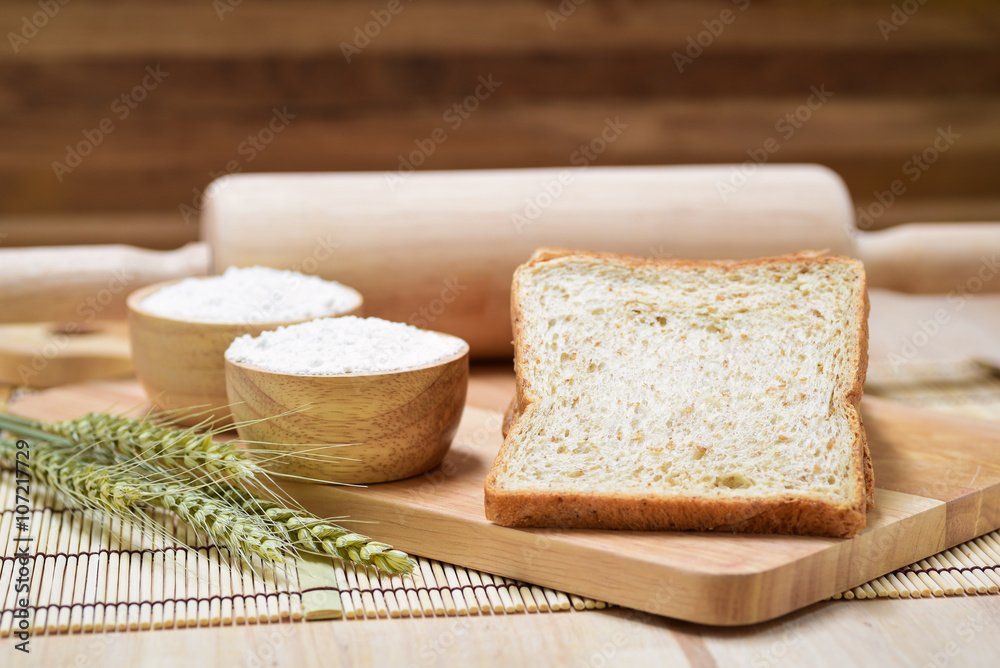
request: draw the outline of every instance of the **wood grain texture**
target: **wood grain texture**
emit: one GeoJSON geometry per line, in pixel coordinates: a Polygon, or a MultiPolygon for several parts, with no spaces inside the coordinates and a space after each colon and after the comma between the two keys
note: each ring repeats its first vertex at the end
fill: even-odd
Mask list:
{"type": "Polygon", "coordinates": [[[440,464],[455,436],[464,409],[469,372],[469,350],[467,346],[459,353],[443,361],[412,369],[383,373],[333,376],[299,376],[272,372],[248,364],[225,361],[225,376],[229,407],[241,438],[248,441],[272,444],[274,450],[308,455],[307,459],[274,462],[273,471],[341,483],[377,483],[420,475],[440,464]],[[343,444],[325,448],[320,444],[343,444]]]}
{"type": "MultiPolygon", "coordinates": [[[[710,627],[625,609],[590,611],[582,615],[427,618],[356,624],[322,623],[187,629],[182,634],[136,633],[98,639],[83,646],[77,636],[50,637],[31,649],[42,663],[61,665],[107,662],[135,664],[159,655],[175,663],[203,661],[205,657],[253,659],[269,656],[275,665],[303,668],[372,664],[467,665],[507,667],[513,663],[606,664],[645,662],[683,666],[740,665],[810,665],[835,667],[876,662],[921,666],[958,652],[956,663],[991,665],[1000,649],[1000,640],[992,631],[998,620],[996,600],[993,596],[963,596],[912,600],[831,601],[812,605],[776,620],[748,627],[710,627]]],[[[981,296],[971,301],[918,354],[934,359],[952,359],[965,355],[998,354],[995,333],[1000,325],[1000,297],[981,296]]],[[[935,310],[947,306],[941,297],[895,295],[873,291],[872,359],[882,361],[935,310]]],[[[513,374],[509,364],[476,365],[468,397],[468,405],[501,412],[513,394],[513,374]]],[[[63,391],[51,400],[77,415],[87,411],[95,403],[109,409],[131,381],[96,383],[90,396],[63,391]]]]}
{"type": "MultiPolygon", "coordinates": [[[[552,169],[433,171],[400,176],[358,173],[236,175],[213,184],[202,221],[203,236],[213,248],[216,268],[262,264],[287,269],[307,268],[324,278],[354,286],[365,295],[369,315],[438,329],[467,340],[476,359],[510,355],[510,282],[515,268],[541,246],[610,251],[655,258],[744,259],[815,249],[863,259],[873,286],[944,293],[984,271],[985,249],[1000,248],[1000,224],[907,225],[880,232],[857,231],[854,226],[849,197],[837,175],[816,165],[769,165],[757,167],[753,177],[732,193],[719,190],[729,183],[732,167],[700,166],[589,168],[585,171],[552,169]],[[282,243],[274,244],[277,229],[282,230],[282,243]]],[[[1000,282],[980,281],[980,290],[1000,291],[1000,282]]]]}
{"type": "Polygon", "coordinates": [[[126,329],[122,321],[98,321],[84,327],[66,329],[55,325],[39,324],[28,324],[0,326],[0,383],[39,388],[50,387],[95,379],[129,376],[133,369],[126,329]]]}
{"type": "MultiPolygon", "coordinates": [[[[221,13],[197,0],[148,2],[143,8],[119,0],[92,0],[79,5],[71,16],[22,50],[28,58],[50,59],[84,55],[173,52],[178,53],[243,53],[250,52],[321,53],[339,50],[339,41],[351,37],[354,26],[371,20],[370,10],[379,4],[360,0],[342,0],[326,3],[313,0],[271,1],[236,6],[239,10],[221,13]],[[272,19],[284,8],[287,19],[276,26],[272,19]],[[107,11],[113,8],[118,15],[117,23],[108,20],[107,11]],[[129,25],[133,31],[123,35],[120,25],[129,25]]],[[[598,52],[633,45],[682,45],[692,29],[700,30],[707,14],[717,16],[722,9],[740,9],[725,1],[676,0],[663,3],[623,3],[612,0],[589,1],[553,30],[545,11],[558,9],[559,1],[515,0],[500,6],[485,4],[481,6],[449,0],[430,0],[400,12],[407,21],[393,32],[387,31],[371,45],[374,52],[420,51],[434,53],[456,53],[535,50],[544,38],[554,51],[573,50],[588,41],[598,52]]],[[[738,19],[745,28],[731,33],[724,48],[739,51],[771,44],[845,46],[870,43],[873,34],[880,38],[876,21],[889,17],[883,7],[857,0],[807,8],[790,0],[765,2],[758,12],[744,12],[738,19]]],[[[886,39],[886,50],[960,43],[969,48],[993,48],[989,3],[965,2],[955,8],[933,7],[910,18],[909,32],[900,31],[893,42],[886,39]]],[[[3,19],[14,24],[26,10],[36,6],[28,0],[5,4],[3,19]]]]}
{"type": "MultiPolygon", "coordinates": [[[[153,212],[132,211],[97,214],[79,214],[69,213],[0,215],[0,242],[10,247],[49,246],[72,244],[106,244],[119,243],[159,250],[172,250],[199,239],[198,221],[191,219],[187,222],[177,209],[171,211],[153,212]]],[[[952,197],[915,197],[897,203],[883,214],[876,222],[863,228],[874,230],[909,222],[938,223],[945,221],[994,221],[1000,209],[1000,200],[987,197],[968,198],[952,197]]]]}
{"type": "MultiPolygon", "coordinates": [[[[619,114],[631,127],[599,157],[599,164],[671,164],[743,161],[770,136],[781,140],[768,162],[818,161],[842,173],[860,205],[867,207],[897,179],[903,178],[908,192],[871,224],[876,228],[906,220],[895,207],[926,199],[981,198],[981,215],[958,211],[937,219],[1000,218],[989,177],[1000,165],[995,123],[1000,62],[995,34],[1000,14],[995,4],[981,1],[923,5],[911,16],[893,18],[893,7],[857,1],[802,6],[790,0],[746,3],[681,0],[648,3],[590,0],[561,17],[558,0],[518,0],[503,4],[444,0],[407,4],[349,63],[342,50],[385,4],[359,0],[240,3],[220,16],[211,2],[156,0],[138,5],[104,0],[73,0],[23,44],[0,51],[0,212],[7,214],[124,211],[172,213],[181,221],[180,205],[198,206],[198,194],[215,174],[225,171],[396,169],[400,157],[442,123],[442,115],[470,95],[479,76],[491,75],[503,85],[436,149],[422,168],[565,166],[578,145],[590,141],[604,116],[619,114]],[[80,165],[59,181],[52,168],[106,116],[116,126],[80,165]],[[910,158],[928,148],[938,129],[952,126],[962,137],[914,181],[900,171],[910,158]],[[170,75],[123,119],[110,106],[142,81],[147,66],[159,66],[170,75]],[[267,123],[273,109],[286,107],[297,118],[263,150],[240,152],[241,143],[267,123]],[[808,101],[811,86],[824,87],[834,95],[788,138],[775,125],[808,101]],[[714,37],[707,30],[727,10],[735,18],[714,37]],[[679,71],[677,59],[688,51],[699,54],[679,71]]],[[[0,6],[0,23],[17,35],[39,6],[21,0],[0,6]]],[[[149,229],[149,243],[162,243],[165,233],[149,229]]]]}
{"type": "Polygon", "coordinates": [[[439,329],[467,339],[476,358],[509,354],[509,286],[513,270],[540,246],[610,250],[651,257],[744,259],[812,249],[863,259],[871,285],[909,291],[946,293],[967,283],[979,291],[1000,291],[1000,282],[993,281],[989,249],[1000,248],[1000,224],[905,225],[878,232],[855,228],[849,195],[835,172],[813,165],[762,165],[737,189],[732,178],[739,166],[694,166],[432,171],[402,175],[370,172],[255,174],[236,175],[215,181],[209,189],[201,229],[207,242],[160,254],[128,247],[0,249],[0,322],[72,320],[97,309],[106,319],[124,313],[124,298],[131,289],[150,282],[208,272],[210,250],[216,272],[230,266],[263,265],[312,273],[356,287],[366,295],[370,315],[439,329]]]}
{"type": "MultiPolygon", "coordinates": [[[[1000,526],[994,509],[1000,505],[1000,430],[994,425],[928,413],[917,429],[908,429],[914,411],[883,400],[865,399],[862,410],[876,467],[876,509],[869,514],[869,527],[853,539],[741,535],[683,532],[618,532],[578,530],[508,529],[485,521],[482,482],[500,444],[500,414],[468,407],[454,444],[440,467],[422,476],[363,488],[307,485],[293,485],[288,490],[308,508],[321,514],[343,514],[378,521],[379,537],[412,552],[620,604],[647,612],[712,624],[748,624],[777,617],[1000,526]],[[983,454],[984,470],[974,480],[966,478],[965,467],[913,466],[912,460],[931,450],[939,457],[962,460],[983,454]],[[593,578],[594,571],[615,576],[593,578]],[[971,442],[976,451],[965,454],[971,442]]],[[[55,389],[22,399],[11,406],[12,411],[38,419],[60,419],[107,407],[111,398],[120,405],[134,405],[142,398],[137,384],[102,382],[55,389]]]]}
{"type": "Polygon", "coordinates": [[[177,211],[162,213],[135,212],[90,214],[33,214],[0,216],[0,241],[6,246],[22,247],[27,246],[53,246],[83,244],[92,245],[122,244],[160,250],[173,250],[197,239],[197,225],[193,223],[186,225],[177,211]]]}
{"type": "Polygon", "coordinates": [[[626,609],[588,611],[584,614],[562,614],[420,618],[352,623],[338,621],[297,624],[194,628],[168,633],[129,633],[94,637],[85,645],[77,635],[47,637],[31,649],[45,665],[70,665],[78,659],[130,665],[169,655],[171,661],[195,665],[209,657],[217,661],[235,660],[251,663],[267,655],[272,665],[300,668],[333,668],[368,665],[507,667],[513,665],[593,665],[626,666],[638,663],[699,668],[751,665],[827,666],[866,665],[874,661],[903,665],[924,665],[945,654],[946,647],[960,654],[954,665],[992,665],[999,644],[992,630],[997,618],[995,597],[946,597],[918,601],[885,599],[860,602],[839,601],[814,605],[777,621],[749,627],[707,627],[626,609]]]}
{"type": "MultiPolygon", "coordinates": [[[[760,99],[723,96],[714,99],[601,97],[584,101],[556,99],[506,104],[504,86],[465,119],[448,113],[476,90],[478,74],[464,83],[463,91],[449,98],[397,108],[338,108],[320,111],[279,96],[244,113],[222,112],[179,121],[167,110],[159,112],[141,107],[120,123],[108,109],[37,112],[27,119],[0,120],[2,213],[154,210],[176,212],[178,221],[195,221],[205,187],[214,178],[231,172],[361,170],[392,173],[419,161],[419,169],[441,169],[751,162],[753,156],[768,163],[821,162],[841,174],[863,209],[899,179],[906,191],[897,200],[945,197],[992,197],[990,175],[1000,164],[1000,135],[994,122],[1000,104],[996,97],[981,97],[973,107],[963,100],[897,101],[834,95],[797,129],[782,121],[806,104],[811,93],[806,85],[799,94],[760,99]],[[52,163],[66,164],[68,156],[106,116],[117,126],[72,172],[56,174],[52,163]],[[911,161],[932,148],[939,129],[950,127],[961,136],[924,168],[911,161]],[[599,137],[609,117],[627,125],[619,137],[588,157],[582,151],[599,137]],[[267,127],[277,107],[295,116],[269,143],[250,143],[267,127]],[[436,129],[448,138],[421,153],[417,141],[425,143],[436,129]],[[768,140],[774,141],[771,154],[762,147],[768,140]]],[[[883,227],[884,212],[872,218],[872,229],[883,227]]]]}
{"type": "MultiPolygon", "coordinates": [[[[994,48],[992,7],[982,2],[966,2],[954,7],[932,7],[908,18],[908,31],[894,31],[892,40],[882,40],[877,21],[890,18],[886,8],[858,0],[806,8],[791,0],[768,1],[755,11],[743,11],[726,0],[677,0],[661,3],[624,3],[613,0],[593,0],[570,14],[572,20],[552,22],[545,12],[560,9],[558,0],[517,0],[500,5],[462,3],[454,0],[433,0],[404,8],[394,30],[386,30],[370,45],[373,53],[418,52],[422,53],[533,52],[544,42],[550,51],[575,51],[583,42],[600,52],[631,46],[684,46],[687,36],[704,28],[702,22],[728,8],[739,16],[721,48],[739,52],[771,45],[844,47],[883,42],[886,51],[960,44],[969,50],[994,48]]],[[[339,52],[339,41],[352,38],[354,27],[371,20],[370,10],[382,6],[365,0],[262,2],[236,6],[228,13],[196,0],[159,0],[140,7],[118,0],[91,0],[81,4],[20,50],[27,59],[51,60],[85,56],[173,53],[201,55],[211,54],[280,53],[298,54],[339,52]],[[117,21],[109,21],[107,13],[113,8],[117,21]],[[280,14],[286,19],[276,24],[273,19],[280,14]]],[[[38,9],[30,0],[20,0],[4,5],[3,22],[16,25],[27,10],[38,9]]]]}
{"type": "Polygon", "coordinates": [[[851,254],[850,203],[838,176],[815,165],[766,166],[730,200],[718,197],[718,183],[729,175],[727,168],[710,166],[602,168],[573,172],[566,170],[473,170],[418,173],[397,184],[373,173],[239,175],[213,185],[203,221],[203,236],[213,249],[216,268],[262,264],[289,270],[307,267],[321,277],[351,285],[365,295],[368,315],[437,329],[467,340],[476,359],[511,355],[510,284],[514,269],[541,246],[568,246],[665,257],[754,257],[817,248],[851,254]],[[278,228],[282,234],[281,243],[275,243],[278,228]]]}
{"type": "MultiPolygon", "coordinates": [[[[130,340],[135,372],[149,398],[158,409],[172,412],[179,424],[192,426],[208,419],[218,420],[220,425],[231,423],[230,402],[227,396],[224,353],[234,339],[245,334],[255,336],[265,331],[302,321],[262,321],[242,324],[198,322],[154,315],[142,307],[142,301],[153,293],[182,279],[145,286],[129,294],[127,301],[130,340]]],[[[343,313],[331,313],[332,316],[361,314],[363,305],[359,294],[357,307],[343,313]]],[[[266,314],[267,304],[261,304],[261,315],[266,314]]]]}
{"type": "Polygon", "coordinates": [[[28,248],[0,248],[0,301],[3,305],[0,321],[17,323],[59,321],[67,327],[85,328],[96,319],[123,319],[126,314],[126,298],[132,291],[144,286],[208,273],[210,266],[210,250],[205,244],[191,243],[179,249],[161,252],[115,244],[95,246],[56,246],[28,248]]]}

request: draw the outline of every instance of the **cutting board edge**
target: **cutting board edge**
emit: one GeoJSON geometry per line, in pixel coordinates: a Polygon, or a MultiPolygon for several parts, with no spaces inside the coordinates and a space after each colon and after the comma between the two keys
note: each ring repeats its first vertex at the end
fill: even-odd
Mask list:
{"type": "MultiPolygon", "coordinates": [[[[976,516],[970,520],[967,516],[963,522],[969,529],[945,537],[943,529],[937,533],[941,537],[920,552],[927,552],[914,559],[907,559],[897,556],[892,563],[900,562],[898,565],[881,571],[884,573],[922,558],[973,537],[964,535],[971,530],[986,527],[985,532],[993,529],[996,525],[1000,525],[1000,514],[989,516],[989,520],[984,525],[983,520],[986,516],[982,514],[983,501],[996,499],[1000,500],[1000,482],[988,488],[982,488],[947,502],[937,501],[945,506],[944,514],[947,522],[949,518],[947,514],[950,507],[964,500],[968,501],[970,495],[981,495],[980,503],[976,504],[976,516]]],[[[771,605],[770,609],[766,610],[761,609],[756,614],[739,617],[730,616],[721,622],[718,616],[710,620],[698,616],[673,614],[669,616],[720,626],[745,625],[765,621],[781,616],[798,608],[807,606],[826,597],[831,593],[838,593],[831,590],[842,590],[876,577],[881,573],[867,577],[868,572],[860,572],[849,581],[853,585],[845,585],[842,589],[837,585],[830,585],[831,592],[822,596],[814,595],[797,598],[795,605],[783,610],[781,606],[771,605]]],[[[61,399],[70,400],[66,402],[76,407],[89,406],[95,402],[95,396],[88,394],[82,398],[77,394],[81,389],[91,393],[96,389],[98,398],[122,396],[129,397],[135,396],[135,381],[99,381],[95,383],[88,383],[66,388],[60,388],[46,391],[61,399]]],[[[462,556],[462,552],[451,552],[444,554],[439,550],[434,550],[434,554],[439,554],[443,556],[426,555],[435,558],[454,559],[453,563],[463,563],[474,568],[480,568],[488,572],[495,572],[494,564],[479,564],[462,556]],[[459,557],[451,557],[447,554],[455,554],[459,557]]],[[[19,408],[30,407],[29,413],[42,409],[52,395],[44,396],[46,392],[39,395],[30,396],[13,405],[14,412],[19,412],[19,408]]],[[[720,579],[727,577],[748,578],[759,577],[761,572],[779,573],[782,569],[790,567],[788,563],[778,565],[766,571],[759,571],[728,576],[724,575],[706,576],[720,579]]],[[[575,585],[571,583],[547,585],[568,591],[586,596],[592,596],[575,585]]],[[[669,615],[667,611],[661,608],[654,607],[649,613],[669,615]]],[[[975,421],[986,427],[991,427],[995,430],[997,426],[985,421],[975,421]]],[[[914,523],[915,518],[927,512],[926,510],[904,519],[909,519],[914,523]]],[[[495,417],[496,411],[484,411],[480,409],[475,409],[471,412],[480,411],[495,417]]],[[[527,575],[524,579],[530,581],[535,578],[534,571],[532,575],[527,575]]],[[[644,604],[640,609],[652,607],[644,604]]],[[[405,542],[398,545],[405,548],[405,542]]],[[[927,501],[927,497],[917,497],[927,501]]],[[[483,525],[488,524],[483,517],[483,525]]],[[[841,558],[851,559],[850,555],[841,558]]],[[[594,598],[606,598],[599,595],[594,598]]],[[[387,504],[393,501],[384,500],[387,504]]],[[[623,605],[631,605],[624,601],[623,605]]],[[[669,570],[671,566],[665,566],[669,570]]],[[[517,577],[513,575],[508,577],[517,577]]]]}
{"type": "Polygon", "coordinates": [[[944,549],[944,530],[947,514],[947,503],[903,493],[894,494],[917,499],[925,506],[922,510],[852,539],[829,539],[839,546],[833,555],[825,548],[796,562],[742,572],[714,573],[644,559],[639,555],[613,565],[633,567],[645,573],[646,586],[636,587],[634,582],[626,589],[615,589],[612,580],[577,580],[556,563],[539,565],[538,561],[553,544],[558,544],[562,560],[577,558],[590,563],[598,573],[608,554],[593,547],[560,540],[560,535],[498,526],[484,520],[474,523],[460,540],[429,540],[426,534],[445,536],[435,528],[453,519],[441,512],[422,507],[398,508],[390,499],[365,499],[364,490],[330,487],[295,486],[295,497],[312,511],[324,515],[324,507],[336,507],[338,512],[357,513],[380,518],[375,525],[380,539],[426,557],[655,614],[713,626],[743,626],[774,619],[847,590],[944,549]],[[880,549],[886,546],[904,546],[891,560],[859,567],[859,551],[871,546],[880,549]],[[787,571],[802,569],[804,561],[807,569],[826,573],[807,588],[782,586],[787,571]],[[908,551],[899,536],[918,528],[941,537],[931,548],[920,548],[916,541],[908,551]],[[763,586],[786,591],[782,596],[761,597],[756,595],[763,586]],[[482,541],[489,541],[497,551],[485,556],[474,549],[482,541]],[[701,601],[715,601],[713,614],[700,612],[701,601]],[[739,602],[750,599],[767,602],[759,607],[742,607],[739,602]],[[490,536],[502,532],[509,538],[501,541],[490,536]]]}

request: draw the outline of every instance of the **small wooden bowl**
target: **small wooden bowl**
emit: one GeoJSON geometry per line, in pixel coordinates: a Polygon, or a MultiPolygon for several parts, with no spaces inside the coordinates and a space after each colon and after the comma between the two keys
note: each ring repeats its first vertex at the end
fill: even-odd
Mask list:
{"type": "Polygon", "coordinates": [[[465,403],[469,371],[468,345],[463,351],[447,359],[424,366],[382,373],[331,375],[288,375],[226,360],[226,378],[232,412],[241,438],[275,445],[261,446],[309,456],[317,455],[326,461],[293,457],[277,459],[266,467],[275,471],[340,483],[374,483],[406,478],[426,472],[441,463],[457,431],[465,403]],[[320,447],[316,445],[355,444],[335,447],[320,447]]]}
{"type": "MultiPolygon", "coordinates": [[[[170,411],[181,425],[192,426],[208,418],[214,419],[220,427],[232,422],[227,398],[224,353],[234,339],[245,334],[256,336],[262,332],[313,319],[252,323],[248,324],[199,322],[155,315],[143,309],[140,304],[146,297],[160,289],[178,282],[174,280],[143,287],[131,293],[127,299],[128,318],[133,362],[135,373],[153,404],[162,411],[170,411]]],[[[359,315],[363,305],[360,293],[358,305],[350,311],[328,314],[328,316],[359,315]]]]}

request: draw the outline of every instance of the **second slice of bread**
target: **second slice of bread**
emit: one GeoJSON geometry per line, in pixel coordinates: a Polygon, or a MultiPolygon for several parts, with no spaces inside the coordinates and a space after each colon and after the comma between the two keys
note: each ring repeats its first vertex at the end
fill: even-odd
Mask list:
{"type": "Polygon", "coordinates": [[[517,390],[504,443],[486,481],[486,515],[501,525],[641,529],[691,529],[849,536],[862,529],[874,494],[870,458],[858,408],[866,371],[868,304],[863,267],[857,260],[809,254],[739,262],[671,261],[572,251],[542,250],[515,272],[512,293],[517,390]]]}

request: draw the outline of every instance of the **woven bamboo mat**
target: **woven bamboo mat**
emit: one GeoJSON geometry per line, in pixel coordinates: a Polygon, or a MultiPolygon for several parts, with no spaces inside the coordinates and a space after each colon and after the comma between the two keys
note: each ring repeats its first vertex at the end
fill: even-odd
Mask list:
{"type": "MultiPolygon", "coordinates": [[[[274,564],[256,559],[250,566],[231,562],[225,549],[218,549],[198,533],[158,512],[151,515],[163,531],[157,536],[116,520],[104,520],[63,505],[48,492],[30,495],[28,521],[31,536],[37,537],[30,551],[30,586],[27,594],[31,628],[34,634],[265,623],[320,618],[364,619],[402,617],[539,613],[606,607],[600,602],[424,558],[412,575],[392,576],[329,558],[320,562],[274,564]]],[[[14,475],[6,470],[0,474],[2,565],[0,572],[0,637],[8,636],[14,627],[15,595],[20,564],[15,554],[18,518],[14,475]]]]}
{"type": "Polygon", "coordinates": [[[896,365],[870,365],[864,394],[884,397],[902,403],[975,418],[1000,421],[1000,370],[989,365],[971,360],[959,361],[943,361],[913,362],[896,365]]]}
{"type": "MultiPolygon", "coordinates": [[[[382,618],[543,613],[604,608],[605,603],[419,557],[419,569],[409,576],[389,576],[334,560],[277,564],[257,562],[248,566],[231,563],[225,549],[221,550],[187,527],[161,514],[152,515],[164,531],[155,536],[118,521],[98,519],[66,506],[35,486],[28,504],[31,543],[28,597],[31,630],[34,634],[171,628],[175,627],[292,622],[313,618],[373,619],[382,618]]],[[[994,594],[1000,591],[1000,533],[994,532],[832,597],[836,599],[894,598],[994,594]]],[[[989,368],[970,362],[871,368],[866,392],[910,404],[1000,421],[1000,379],[989,368]]],[[[0,471],[0,564],[0,638],[17,629],[19,561],[15,554],[19,514],[13,473],[0,471]]]]}
{"type": "MultiPolygon", "coordinates": [[[[975,418],[1000,421],[1000,371],[990,365],[970,360],[960,361],[926,361],[892,365],[870,365],[864,394],[883,397],[911,405],[975,418]]],[[[833,597],[837,599],[854,599],[995,594],[1000,590],[1000,533],[993,532],[833,597]]]]}

